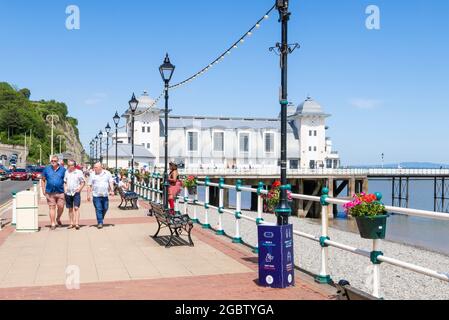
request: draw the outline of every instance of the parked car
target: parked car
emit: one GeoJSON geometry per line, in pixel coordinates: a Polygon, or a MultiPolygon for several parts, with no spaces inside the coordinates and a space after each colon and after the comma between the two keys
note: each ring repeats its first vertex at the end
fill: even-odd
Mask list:
{"type": "Polygon", "coordinates": [[[5,180],[9,179],[12,172],[8,168],[3,165],[0,165],[0,170],[2,173],[0,179],[1,180],[5,180]]]}
{"type": "Polygon", "coordinates": [[[18,168],[12,172],[11,177],[10,179],[13,181],[18,180],[22,181],[26,181],[30,179],[31,178],[31,174],[26,169],[18,168]]]}
{"type": "Polygon", "coordinates": [[[36,167],[32,170],[31,175],[31,179],[34,181],[40,180],[42,178],[42,174],[44,169],[44,167],[36,167]]]}
{"type": "Polygon", "coordinates": [[[0,170],[0,181],[3,181],[8,179],[6,171],[5,171],[1,169],[0,170]]]}

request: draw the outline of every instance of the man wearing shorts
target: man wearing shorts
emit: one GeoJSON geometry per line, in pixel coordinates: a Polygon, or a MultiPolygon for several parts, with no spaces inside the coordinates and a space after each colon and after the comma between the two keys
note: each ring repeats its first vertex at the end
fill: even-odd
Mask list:
{"type": "Polygon", "coordinates": [[[79,223],[80,215],[79,210],[81,202],[81,192],[85,185],[84,175],[83,175],[82,171],[78,170],[76,164],[74,160],[68,160],[68,169],[65,174],[64,181],[65,196],[66,206],[69,210],[70,224],[69,229],[76,228],[76,231],[80,229],[79,223]]]}
{"type": "Polygon", "coordinates": [[[65,168],[59,165],[59,158],[56,156],[51,156],[51,165],[47,166],[44,170],[42,174],[41,186],[43,194],[45,195],[49,207],[49,211],[51,226],[51,230],[55,230],[57,221],[59,226],[62,226],[61,220],[60,220],[64,210],[64,203],[65,199],[64,192],[64,178],[66,170],[65,168]],[[56,215],[56,208],[57,210],[57,218],[56,215]]]}
{"type": "Polygon", "coordinates": [[[90,203],[93,195],[93,203],[96,211],[97,221],[97,228],[102,230],[105,216],[108,210],[109,206],[109,200],[108,196],[114,196],[114,190],[113,179],[111,173],[103,168],[101,163],[97,163],[94,165],[94,169],[89,178],[88,187],[88,195],[87,199],[90,203]]]}

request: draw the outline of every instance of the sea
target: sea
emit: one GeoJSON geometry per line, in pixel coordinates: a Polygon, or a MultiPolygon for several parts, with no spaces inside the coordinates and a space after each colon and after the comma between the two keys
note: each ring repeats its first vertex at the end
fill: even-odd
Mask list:
{"type": "MultiPolygon", "coordinates": [[[[449,255],[449,220],[445,221],[441,220],[410,216],[398,215],[390,215],[387,224],[387,233],[386,240],[409,245],[446,255],[449,255]]],[[[411,180],[409,187],[409,208],[434,211],[434,186],[433,181],[427,180],[411,180]]],[[[391,180],[369,180],[369,193],[380,192],[383,196],[382,202],[386,205],[392,206],[392,184],[391,180]]],[[[329,222],[332,227],[349,232],[358,233],[357,225],[353,219],[348,219],[344,213],[343,208],[339,206],[337,218],[329,222]]],[[[251,198],[249,192],[242,192],[242,209],[250,209],[251,205],[251,198]]],[[[236,196],[235,190],[231,190],[229,194],[229,203],[231,207],[235,206],[236,196]]],[[[199,188],[199,200],[204,199],[204,192],[203,188],[199,188]]],[[[347,190],[343,190],[344,195],[347,190]]]]}

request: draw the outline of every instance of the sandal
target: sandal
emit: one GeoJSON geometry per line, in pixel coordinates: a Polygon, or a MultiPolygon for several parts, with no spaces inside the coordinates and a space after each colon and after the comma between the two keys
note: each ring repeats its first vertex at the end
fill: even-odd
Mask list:
{"type": "Polygon", "coordinates": [[[57,222],[58,226],[62,226],[62,222],[59,220],[57,220],[57,222]]]}
{"type": "Polygon", "coordinates": [[[68,228],[68,229],[72,229],[76,227],[75,226],[71,224],[68,228]]]}
{"type": "Polygon", "coordinates": [[[55,227],[57,226],[53,225],[49,228],[53,231],[57,228],[55,227]]]}
{"type": "Polygon", "coordinates": [[[80,226],[78,225],[75,226],[76,230],[80,230],[80,226]]]}

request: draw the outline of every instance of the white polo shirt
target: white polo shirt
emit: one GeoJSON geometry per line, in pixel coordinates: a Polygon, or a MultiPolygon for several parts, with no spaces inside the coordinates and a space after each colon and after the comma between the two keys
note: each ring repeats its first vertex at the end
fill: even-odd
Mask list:
{"type": "Polygon", "coordinates": [[[107,197],[109,193],[109,184],[113,182],[113,178],[110,172],[106,170],[102,170],[101,174],[97,174],[93,170],[90,175],[88,185],[92,187],[93,197],[107,197]]]}
{"type": "Polygon", "coordinates": [[[75,190],[77,190],[85,180],[84,181],[84,176],[82,172],[80,170],[76,169],[75,170],[71,172],[68,169],[65,174],[64,181],[66,183],[67,187],[67,195],[71,196],[75,195],[75,190]]]}

